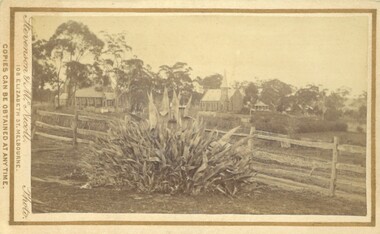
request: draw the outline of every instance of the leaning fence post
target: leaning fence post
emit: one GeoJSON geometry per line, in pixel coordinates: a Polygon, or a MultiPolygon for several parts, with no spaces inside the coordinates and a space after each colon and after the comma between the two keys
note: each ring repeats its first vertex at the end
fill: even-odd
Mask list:
{"type": "MultiPolygon", "coordinates": [[[[249,138],[248,144],[249,150],[252,150],[253,148],[253,139],[252,137],[250,140],[249,138]]],[[[251,138],[253,135],[254,135],[255,131],[255,127],[251,127],[250,130],[250,134],[249,134],[251,138]]]]}
{"type": "Polygon", "coordinates": [[[335,194],[336,182],[337,178],[336,163],[337,165],[338,156],[339,152],[338,151],[339,138],[338,137],[334,137],[333,150],[332,160],[331,165],[330,191],[330,196],[334,196],[335,194]]]}
{"type": "Polygon", "coordinates": [[[73,146],[76,146],[77,142],[77,133],[78,117],[78,112],[79,111],[75,110],[75,113],[73,121],[73,146]]]}

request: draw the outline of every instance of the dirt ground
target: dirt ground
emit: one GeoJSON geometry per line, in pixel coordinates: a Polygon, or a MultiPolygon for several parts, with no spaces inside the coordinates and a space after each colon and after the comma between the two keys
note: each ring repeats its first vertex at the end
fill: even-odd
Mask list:
{"type": "Polygon", "coordinates": [[[333,215],[353,215],[362,216],[366,215],[366,203],[348,201],[337,198],[332,198],[306,191],[300,192],[287,191],[271,186],[263,184],[255,184],[248,188],[237,197],[230,198],[220,194],[202,194],[197,196],[153,194],[140,194],[128,191],[121,191],[108,188],[80,189],[86,181],[76,180],[70,180],[65,177],[77,169],[82,154],[86,152],[86,145],[80,145],[75,149],[70,145],[40,137],[32,141],[32,208],[34,213],[55,212],[82,212],[105,213],[140,213],[213,214],[280,214],[333,215]]]}

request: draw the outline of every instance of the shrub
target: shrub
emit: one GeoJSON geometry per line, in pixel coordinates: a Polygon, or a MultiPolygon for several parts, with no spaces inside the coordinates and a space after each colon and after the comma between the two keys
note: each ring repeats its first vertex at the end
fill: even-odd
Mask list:
{"type": "Polygon", "coordinates": [[[241,119],[238,117],[231,115],[229,116],[218,116],[214,117],[210,116],[202,116],[203,121],[204,121],[207,128],[223,130],[228,130],[236,127],[241,125],[241,119]]]}
{"type": "Polygon", "coordinates": [[[194,120],[185,127],[175,126],[171,128],[164,123],[158,123],[156,127],[152,129],[147,122],[137,123],[131,120],[127,123],[118,121],[111,122],[108,138],[98,138],[93,145],[92,150],[83,160],[84,169],[89,179],[89,186],[93,187],[100,186],[109,186],[126,189],[132,189],[141,192],[181,193],[192,194],[217,191],[227,195],[234,195],[245,184],[250,182],[253,176],[250,166],[251,162],[246,147],[240,146],[246,143],[248,137],[240,140],[232,145],[228,143],[232,134],[237,128],[233,129],[218,140],[218,132],[207,133],[202,123],[194,120]]]}
{"type": "Polygon", "coordinates": [[[342,115],[341,111],[334,109],[327,109],[326,113],[325,114],[325,119],[330,121],[334,121],[338,120],[341,116],[342,115]]]}
{"type": "Polygon", "coordinates": [[[316,120],[303,118],[299,120],[296,127],[296,132],[299,133],[321,132],[334,131],[347,131],[348,126],[345,122],[338,121],[316,120]]]}
{"type": "Polygon", "coordinates": [[[251,123],[255,126],[257,130],[267,131],[270,132],[283,134],[300,133],[322,132],[335,131],[347,131],[348,125],[344,122],[340,121],[336,121],[322,120],[314,118],[308,117],[297,118],[274,112],[255,112],[251,117],[251,123]]]}
{"type": "Polygon", "coordinates": [[[252,114],[251,120],[250,122],[255,126],[257,130],[259,130],[276,133],[284,134],[288,134],[288,133],[290,126],[290,121],[288,116],[279,113],[273,112],[256,112],[252,114]]]}

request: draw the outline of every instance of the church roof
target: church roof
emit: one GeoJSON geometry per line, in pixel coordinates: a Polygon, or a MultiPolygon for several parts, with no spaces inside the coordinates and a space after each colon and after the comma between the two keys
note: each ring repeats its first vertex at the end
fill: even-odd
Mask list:
{"type": "MultiPolygon", "coordinates": [[[[205,93],[201,100],[202,101],[220,101],[221,99],[221,93],[222,95],[221,89],[208,89],[205,93]]],[[[244,97],[244,93],[241,92],[241,90],[235,89],[229,89],[228,94],[228,99],[229,99],[237,92],[235,91],[240,91],[240,92],[244,97]]]]}
{"type": "Polygon", "coordinates": [[[208,90],[207,90],[201,100],[202,101],[220,101],[221,97],[221,89],[210,89],[208,90]]]}
{"type": "Polygon", "coordinates": [[[257,101],[254,105],[255,106],[265,106],[263,107],[267,106],[269,105],[267,105],[261,101],[257,101]]]}
{"type": "Polygon", "coordinates": [[[115,97],[113,92],[105,92],[100,90],[96,90],[95,87],[88,87],[90,88],[86,88],[77,90],[75,96],[78,97],[84,97],[91,98],[89,97],[97,98],[101,98],[106,97],[106,99],[114,99],[115,97]]]}

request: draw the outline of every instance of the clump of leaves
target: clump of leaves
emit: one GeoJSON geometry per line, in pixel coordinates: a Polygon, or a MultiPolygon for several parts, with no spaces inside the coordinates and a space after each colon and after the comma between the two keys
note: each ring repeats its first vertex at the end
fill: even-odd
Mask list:
{"type": "Polygon", "coordinates": [[[241,187],[252,181],[254,173],[250,168],[250,153],[246,146],[248,136],[232,144],[229,143],[232,135],[238,128],[233,129],[221,137],[217,131],[206,132],[203,123],[197,120],[193,120],[184,127],[179,124],[175,124],[168,126],[168,122],[158,122],[153,129],[149,122],[137,122],[131,120],[127,121],[111,121],[108,137],[96,139],[91,151],[83,160],[84,169],[88,175],[90,187],[105,186],[110,186],[120,189],[126,188],[148,193],[152,192],[197,194],[203,192],[211,192],[218,191],[227,195],[235,195],[241,187]]]}

